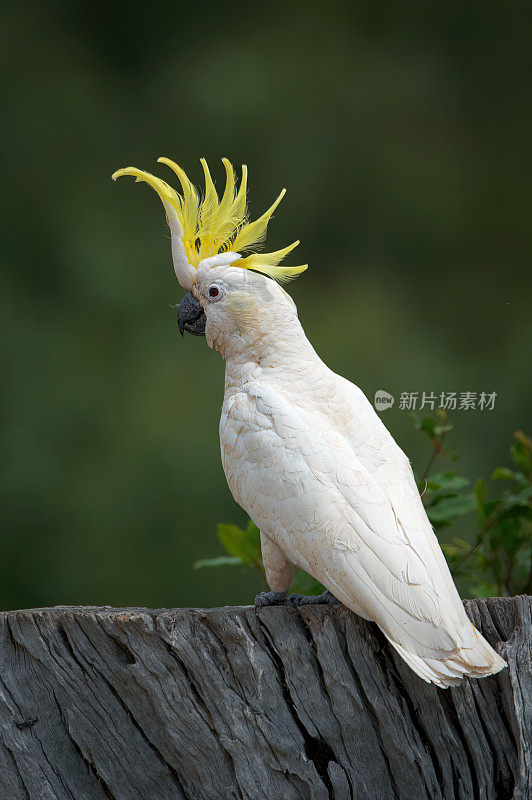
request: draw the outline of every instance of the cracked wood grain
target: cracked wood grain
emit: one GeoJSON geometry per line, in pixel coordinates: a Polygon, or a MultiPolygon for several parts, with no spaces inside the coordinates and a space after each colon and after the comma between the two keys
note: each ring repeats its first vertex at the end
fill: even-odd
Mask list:
{"type": "Polygon", "coordinates": [[[391,650],[377,628],[340,606],[238,608],[160,610],[64,607],[0,613],[0,798],[8,800],[121,800],[398,800],[528,800],[532,794],[531,754],[532,706],[532,597],[466,601],[468,615],[510,666],[500,674],[444,691],[421,682],[391,650]]]}

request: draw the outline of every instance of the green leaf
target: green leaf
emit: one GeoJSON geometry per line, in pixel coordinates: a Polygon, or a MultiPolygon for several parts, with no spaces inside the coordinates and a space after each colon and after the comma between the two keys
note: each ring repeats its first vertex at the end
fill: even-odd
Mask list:
{"type": "Polygon", "coordinates": [[[193,568],[196,569],[225,566],[240,566],[244,564],[241,558],[233,556],[219,556],[217,557],[204,559],[200,559],[194,562],[193,568]]]}
{"type": "Polygon", "coordinates": [[[512,492],[505,496],[504,501],[504,506],[507,507],[519,506],[524,507],[529,507],[532,499],[532,485],[530,484],[515,492],[512,492]]]}
{"type": "Polygon", "coordinates": [[[450,424],[446,424],[444,425],[440,424],[436,424],[434,427],[434,433],[438,436],[449,431],[453,430],[454,425],[450,424]]]}
{"type": "Polygon", "coordinates": [[[532,478],[527,477],[522,471],[516,470],[514,476],[515,482],[521,486],[529,486],[531,482],[532,478]]]}
{"type": "Polygon", "coordinates": [[[450,524],[455,519],[475,511],[477,506],[476,499],[473,494],[469,493],[443,498],[434,505],[427,507],[427,513],[432,524],[436,525],[440,527],[450,524]]]}
{"type": "Polygon", "coordinates": [[[416,429],[426,434],[432,442],[434,446],[441,446],[441,442],[445,433],[453,429],[453,425],[447,422],[445,411],[441,415],[439,409],[436,413],[438,418],[431,416],[427,416],[420,420],[416,415],[412,415],[416,429]]]}
{"type": "Polygon", "coordinates": [[[437,423],[433,417],[426,417],[416,422],[415,427],[422,432],[426,433],[432,440],[435,436],[434,429],[437,423]]]}
{"type": "Polygon", "coordinates": [[[235,525],[225,524],[218,524],[218,537],[224,548],[229,555],[240,559],[247,564],[256,565],[261,561],[260,541],[256,527],[248,525],[245,531],[235,525]]]}
{"type": "Polygon", "coordinates": [[[470,484],[470,481],[467,477],[460,475],[456,472],[446,472],[444,473],[438,473],[433,475],[428,482],[428,488],[432,491],[439,491],[440,489],[451,490],[461,489],[470,484]]]}
{"type": "Polygon", "coordinates": [[[494,481],[497,480],[515,480],[515,472],[505,467],[499,467],[494,470],[490,479],[494,481]]]}
{"type": "Polygon", "coordinates": [[[452,429],[452,425],[440,424],[434,417],[428,416],[416,422],[416,428],[422,432],[426,433],[432,441],[433,440],[442,433],[452,429]]]}

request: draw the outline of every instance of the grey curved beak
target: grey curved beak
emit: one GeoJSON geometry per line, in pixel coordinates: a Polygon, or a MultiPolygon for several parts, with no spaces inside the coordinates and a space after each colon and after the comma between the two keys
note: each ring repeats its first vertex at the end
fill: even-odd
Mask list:
{"type": "Polygon", "coordinates": [[[182,300],[178,308],[177,317],[178,327],[182,337],[186,331],[196,336],[205,336],[206,317],[202,307],[198,301],[191,292],[188,292],[182,300]]]}

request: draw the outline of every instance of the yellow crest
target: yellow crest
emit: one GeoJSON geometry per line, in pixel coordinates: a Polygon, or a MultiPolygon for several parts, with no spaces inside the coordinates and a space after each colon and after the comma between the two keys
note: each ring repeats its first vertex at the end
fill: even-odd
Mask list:
{"type": "MultiPolygon", "coordinates": [[[[189,263],[196,268],[203,259],[229,251],[234,252],[249,251],[260,246],[265,240],[268,223],[286,192],[284,188],[276,200],[265,213],[253,222],[249,221],[247,202],[247,167],[243,164],[240,185],[237,191],[234,168],[227,158],[222,159],[226,173],[226,184],[221,200],[216,190],[205,159],[200,159],[205,175],[205,191],[202,199],[182,168],[168,158],[159,158],[158,162],[163,163],[170,167],[177,176],[181,185],[182,194],[178,193],[166,182],[147,172],[131,167],[118,170],[112,176],[113,180],[124,175],[130,175],[149,184],[157,193],[162,201],[170,203],[177,215],[183,230],[183,244],[189,263]]],[[[300,242],[296,241],[287,247],[271,253],[254,252],[234,262],[233,266],[259,271],[281,282],[295,277],[306,269],[307,265],[293,267],[277,266],[300,242]]]]}

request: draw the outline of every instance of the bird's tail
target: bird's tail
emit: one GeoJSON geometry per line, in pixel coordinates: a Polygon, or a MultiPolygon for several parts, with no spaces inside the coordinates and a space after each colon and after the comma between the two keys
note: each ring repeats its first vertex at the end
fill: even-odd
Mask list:
{"type": "Polygon", "coordinates": [[[501,658],[470,622],[473,634],[471,647],[463,647],[442,659],[430,658],[410,652],[387,635],[389,641],[399,654],[417,675],[427,682],[436,684],[440,688],[459,685],[465,676],[479,678],[495,674],[507,666],[506,662],[501,658]]]}

